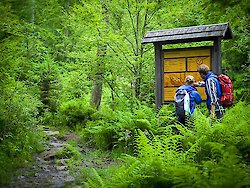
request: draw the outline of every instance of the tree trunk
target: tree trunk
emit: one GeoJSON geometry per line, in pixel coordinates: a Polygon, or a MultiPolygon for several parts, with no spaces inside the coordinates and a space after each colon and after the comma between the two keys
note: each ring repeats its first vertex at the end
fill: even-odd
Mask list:
{"type": "Polygon", "coordinates": [[[102,95],[102,85],[103,81],[101,75],[95,75],[95,78],[93,82],[93,87],[91,97],[91,105],[97,109],[100,107],[102,95]]]}
{"type": "Polygon", "coordinates": [[[95,69],[96,67],[96,72],[94,76],[93,82],[93,86],[91,96],[91,100],[90,104],[97,109],[99,108],[101,103],[102,93],[103,78],[103,73],[104,69],[103,67],[104,63],[102,62],[101,61],[105,55],[106,53],[106,45],[102,47],[99,46],[98,48],[97,55],[99,57],[95,69]]]}
{"type": "MultiPolygon", "coordinates": [[[[99,109],[101,103],[102,93],[102,86],[104,81],[103,76],[104,68],[105,64],[106,63],[102,62],[103,58],[106,54],[107,45],[105,44],[100,44],[97,51],[98,61],[96,65],[97,67],[93,82],[93,86],[92,91],[90,104],[97,109],[99,109]]],[[[102,3],[102,8],[103,20],[107,25],[109,21],[108,12],[105,0],[100,2],[102,3]]],[[[99,31],[100,36],[104,33],[102,33],[99,31]]]]}

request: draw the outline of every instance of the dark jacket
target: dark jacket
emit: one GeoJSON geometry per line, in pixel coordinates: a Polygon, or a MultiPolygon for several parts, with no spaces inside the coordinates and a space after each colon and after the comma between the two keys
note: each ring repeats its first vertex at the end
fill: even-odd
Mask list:
{"type": "Polygon", "coordinates": [[[184,86],[180,86],[176,91],[177,92],[179,91],[177,90],[184,89],[189,93],[190,99],[190,111],[192,115],[195,109],[195,103],[198,104],[200,104],[202,101],[200,94],[196,91],[198,90],[193,86],[187,85],[182,85],[184,86]]]}

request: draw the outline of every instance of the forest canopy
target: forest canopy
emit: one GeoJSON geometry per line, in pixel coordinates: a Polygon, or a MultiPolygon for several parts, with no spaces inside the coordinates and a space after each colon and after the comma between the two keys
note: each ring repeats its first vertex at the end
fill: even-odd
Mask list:
{"type": "MultiPolygon", "coordinates": [[[[175,178],[186,173],[191,169],[199,174],[197,182],[206,176],[206,187],[216,186],[216,174],[227,180],[234,176],[223,177],[219,172],[221,168],[228,170],[233,166],[235,170],[244,169],[236,176],[244,182],[242,187],[250,185],[244,175],[249,174],[249,160],[245,158],[249,153],[249,128],[247,129],[249,105],[250,71],[250,50],[249,23],[250,1],[240,0],[118,0],[1,0],[0,5],[0,152],[0,182],[7,177],[9,172],[20,165],[15,159],[20,158],[21,164],[34,153],[41,150],[41,138],[39,126],[44,125],[59,127],[65,126],[81,133],[82,143],[90,139],[97,149],[111,150],[115,148],[122,148],[121,153],[132,154],[131,158],[127,158],[128,174],[119,173],[110,184],[103,184],[112,187],[123,177],[132,172],[133,165],[139,164],[141,174],[137,183],[148,176],[153,177],[158,170],[162,172],[162,181],[172,186],[177,185],[181,186],[182,179],[175,178]],[[142,40],[148,31],[200,25],[215,24],[219,23],[229,23],[235,39],[222,42],[222,71],[232,79],[235,91],[235,105],[228,113],[243,121],[240,127],[246,131],[242,133],[238,128],[230,127],[235,136],[241,132],[239,142],[233,138],[229,139],[224,137],[217,142],[214,138],[219,135],[223,136],[222,130],[226,130],[225,126],[231,122],[236,126],[238,123],[226,116],[222,123],[215,124],[215,129],[210,128],[208,115],[201,107],[197,113],[208,123],[196,122],[195,130],[187,130],[179,127],[169,128],[175,124],[174,110],[171,105],[165,106],[159,111],[155,112],[155,79],[154,48],[153,44],[141,45],[142,40]],[[171,162],[163,161],[166,156],[158,146],[170,145],[175,149],[170,151],[172,158],[177,157],[172,162],[177,166],[184,164],[183,171],[172,168],[166,171],[162,164],[171,166],[171,162]],[[145,155],[145,147],[153,153],[149,160],[145,155]],[[213,166],[216,172],[212,178],[203,174],[209,174],[213,166]],[[186,135],[169,136],[175,133],[175,128],[186,135]],[[202,167],[204,171],[200,172],[200,167],[194,167],[194,161],[198,162],[202,167]],[[135,144],[138,149],[135,156],[131,153],[135,144]],[[151,163],[152,158],[159,159],[159,164],[151,163]],[[201,137],[204,130],[208,130],[207,136],[201,137]],[[238,155],[242,156],[243,162],[238,162],[238,155]],[[204,157],[209,151],[213,151],[208,158],[204,157]],[[164,177],[172,173],[171,177],[165,181],[164,177]],[[198,150],[205,147],[204,153],[198,150]],[[183,151],[179,151],[181,143],[183,151]],[[143,167],[142,159],[146,161],[143,167]],[[243,114],[241,117],[237,110],[243,114]],[[151,169],[150,174],[145,173],[151,169]],[[161,139],[159,135],[165,135],[161,139]],[[246,164],[248,168],[242,168],[246,164]],[[153,165],[150,169],[147,165],[153,165]],[[184,160],[187,156],[188,161],[184,160]],[[224,162],[228,164],[223,166],[224,162]]],[[[178,48],[189,47],[197,45],[206,46],[208,42],[194,43],[163,46],[167,48],[178,48]]],[[[88,184],[93,187],[103,183],[89,178],[88,184]]],[[[153,183],[150,179],[142,183],[142,187],[153,183]]]]}

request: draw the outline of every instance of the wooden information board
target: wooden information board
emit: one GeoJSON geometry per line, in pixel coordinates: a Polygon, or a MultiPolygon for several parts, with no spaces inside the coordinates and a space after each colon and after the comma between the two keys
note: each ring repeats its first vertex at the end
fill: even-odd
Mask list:
{"type": "MultiPolygon", "coordinates": [[[[196,82],[200,81],[204,81],[203,80],[197,71],[198,66],[202,64],[205,64],[211,67],[211,47],[199,47],[197,48],[174,49],[169,50],[165,50],[163,51],[164,63],[164,102],[169,102],[174,100],[174,96],[176,91],[179,86],[184,85],[184,81],[186,76],[190,75],[194,76],[196,82]]],[[[203,87],[196,87],[201,96],[203,100],[206,100],[205,88],[203,87]]]]}

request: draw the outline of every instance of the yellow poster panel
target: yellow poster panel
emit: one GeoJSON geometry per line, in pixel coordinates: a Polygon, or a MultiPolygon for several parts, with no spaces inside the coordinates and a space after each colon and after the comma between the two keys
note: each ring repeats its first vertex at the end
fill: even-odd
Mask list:
{"type": "Polygon", "coordinates": [[[164,87],[175,86],[180,86],[184,84],[185,77],[185,73],[165,73],[164,76],[164,87]]]}
{"type": "Polygon", "coordinates": [[[196,49],[178,49],[164,52],[164,58],[170,58],[187,57],[204,56],[210,56],[210,48],[205,49],[198,48],[196,49]]]}
{"type": "Polygon", "coordinates": [[[206,57],[199,57],[187,58],[187,71],[197,71],[198,66],[202,64],[206,64],[210,69],[210,57],[208,56],[206,57]]]}
{"type": "Polygon", "coordinates": [[[205,87],[196,87],[196,88],[202,99],[202,100],[206,100],[206,98],[205,87]]]}
{"type": "Polygon", "coordinates": [[[164,72],[181,72],[186,71],[186,67],[185,58],[178,58],[176,59],[164,59],[164,72]]]}
{"type": "Polygon", "coordinates": [[[174,101],[174,97],[177,89],[179,88],[177,87],[166,87],[168,88],[164,88],[164,101],[174,101]]]}

